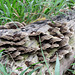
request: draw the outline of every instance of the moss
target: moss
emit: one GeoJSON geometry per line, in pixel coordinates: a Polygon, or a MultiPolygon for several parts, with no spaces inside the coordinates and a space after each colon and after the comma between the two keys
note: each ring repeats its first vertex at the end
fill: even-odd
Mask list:
{"type": "Polygon", "coordinates": [[[71,37],[69,41],[69,44],[72,45],[74,44],[75,40],[75,35],[71,37]]]}
{"type": "Polygon", "coordinates": [[[21,56],[25,57],[24,58],[24,60],[28,58],[29,55],[27,54],[25,54],[21,56]]]}
{"type": "Polygon", "coordinates": [[[30,47],[37,48],[39,47],[39,45],[36,39],[34,37],[31,41],[30,38],[28,38],[27,42],[25,44],[26,47],[30,47]]]}
{"type": "Polygon", "coordinates": [[[58,49],[59,48],[54,48],[50,50],[50,54],[49,52],[47,58],[51,57],[58,49]]]}

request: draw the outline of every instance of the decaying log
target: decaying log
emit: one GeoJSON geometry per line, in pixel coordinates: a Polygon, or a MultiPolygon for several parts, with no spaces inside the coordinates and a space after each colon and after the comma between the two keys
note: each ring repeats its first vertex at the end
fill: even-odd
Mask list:
{"type": "MultiPolygon", "coordinates": [[[[52,23],[52,22],[48,20],[36,22],[29,25],[25,26],[25,24],[17,22],[10,22],[6,24],[4,25],[6,26],[0,26],[0,51],[1,49],[5,49],[5,51],[4,52],[8,54],[10,53],[12,57],[15,61],[18,60],[22,60],[18,65],[22,63],[21,68],[22,66],[25,67],[29,67],[27,66],[37,62],[42,61],[44,60],[41,52],[41,47],[44,52],[44,54],[49,65],[50,64],[51,66],[49,68],[51,72],[52,75],[54,75],[54,70],[56,58],[57,58],[56,53],[58,53],[58,55],[60,62],[61,66],[60,67],[60,75],[62,75],[64,71],[65,72],[70,66],[70,65],[74,60],[73,56],[75,55],[75,49],[73,49],[74,44],[75,40],[73,39],[75,39],[74,34],[75,36],[74,31],[75,20],[74,15],[69,22],[66,18],[64,23],[63,21],[62,23],[63,19],[63,18],[59,17],[62,19],[58,21],[57,20],[59,19],[54,18],[54,23],[52,23]],[[40,45],[39,37],[40,35],[41,45],[40,47],[40,45]],[[21,62],[24,60],[25,60],[25,62],[21,62]],[[27,64],[22,64],[25,63],[27,64]]],[[[43,74],[47,75],[47,69],[45,64],[43,62],[42,64],[34,65],[32,69],[36,68],[38,66],[43,65],[42,70],[43,71],[42,74],[45,75],[43,74]]],[[[36,72],[32,75],[37,75],[38,72],[38,75],[40,71],[36,72]]],[[[29,69],[28,72],[32,70],[30,69],[29,69]]],[[[25,69],[24,67],[23,71],[25,69]]],[[[66,12],[68,12],[67,10],[66,12]]],[[[72,14],[74,14],[73,12],[72,14]]],[[[16,61],[15,63],[17,63],[16,61]]],[[[13,67],[12,68],[13,70],[13,67]]]]}
{"type": "MultiPolygon", "coordinates": [[[[40,50],[39,37],[40,36],[41,37],[40,40],[41,38],[42,49],[45,50],[49,48],[59,48],[63,47],[67,45],[69,45],[69,40],[72,36],[74,34],[71,34],[70,38],[66,33],[65,35],[65,33],[70,32],[68,33],[73,33],[75,31],[70,31],[70,27],[69,29],[68,25],[66,25],[67,30],[64,29],[63,30],[66,30],[65,31],[63,35],[62,31],[61,33],[62,29],[61,30],[57,27],[57,28],[56,30],[56,26],[55,28],[50,26],[51,25],[45,24],[47,25],[42,25],[42,27],[41,27],[37,30],[37,28],[35,29],[38,31],[34,31],[35,30],[33,27],[32,29],[29,33],[29,31],[24,31],[26,30],[25,27],[21,29],[22,28],[16,29],[8,29],[10,28],[6,29],[1,29],[0,32],[1,33],[0,36],[0,47],[3,48],[7,48],[7,51],[10,51],[11,48],[11,51],[15,51],[16,50],[20,52],[20,54],[23,53],[33,52],[34,51],[35,52],[39,50],[40,50]],[[62,34],[63,36],[63,38],[59,37],[57,34],[57,32],[60,32],[58,34],[62,34]],[[15,48],[15,50],[12,49],[15,48]],[[44,28],[45,26],[45,30],[44,28]],[[58,31],[57,30],[58,29],[58,31]]],[[[65,24],[61,24],[60,28],[64,26],[63,25],[65,24]]],[[[11,22],[8,24],[11,25],[11,22]]],[[[34,26],[36,25],[35,23],[34,26]]],[[[65,29],[65,25],[64,27],[65,29]]]]}

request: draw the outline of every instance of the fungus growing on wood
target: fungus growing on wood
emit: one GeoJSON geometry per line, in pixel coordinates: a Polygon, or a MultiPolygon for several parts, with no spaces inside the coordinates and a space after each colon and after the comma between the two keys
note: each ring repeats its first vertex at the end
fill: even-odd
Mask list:
{"type": "MultiPolygon", "coordinates": [[[[59,51],[62,49],[65,50],[69,49],[68,45],[69,45],[70,36],[72,36],[73,31],[72,27],[68,27],[68,25],[66,23],[54,22],[54,24],[49,21],[48,22],[46,25],[41,25],[41,23],[39,27],[39,24],[37,27],[35,23],[34,25],[32,24],[28,26],[27,25],[25,29],[25,27],[23,27],[22,23],[20,26],[20,23],[16,22],[15,22],[19,28],[20,29],[15,29],[13,28],[14,24],[11,22],[7,23],[4,27],[8,26],[6,27],[9,29],[5,30],[7,29],[2,30],[1,28],[0,33],[1,33],[0,36],[0,40],[1,44],[0,42],[0,47],[4,48],[8,48],[8,52],[11,52],[13,58],[15,58],[15,60],[19,60],[19,59],[21,60],[22,58],[20,54],[30,53],[34,53],[41,50],[40,47],[39,40],[38,36],[40,36],[42,47],[42,49],[46,51],[48,49],[50,49],[59,48],[58,52],[59,51]],[[24,28],[24,31],[21,30],[21,27],[24,28]],[[13,52],[18,51],[17,55],[18,54],[17,56],[16,53],[13,52]],[[30,31],[28,28],[31,28],[30,31]],[[13,56],[16,55],[15,57],[13,56]],[[29,30],[26,30],[27,29],[29,30]]],[[[61,57],[63,58],[62,55],[61,57]]]]}
{"type": "Polygon", "coordinates": [[[8,22],[10,23],[6,23],[5,26],[7,29],[15,29],[24,27],[24,24],[23,24],[19,22],[8,22]]]}

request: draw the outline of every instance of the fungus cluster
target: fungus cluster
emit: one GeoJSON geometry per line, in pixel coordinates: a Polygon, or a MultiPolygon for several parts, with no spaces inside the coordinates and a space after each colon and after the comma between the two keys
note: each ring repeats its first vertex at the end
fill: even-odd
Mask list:
{"type": "MultiPolygon", "coordinates": [[[[60,59],[60,61],[63,57],[65,55],[70,52],[71,52],[71,46],[69,45],[69,41],[71,37],[72,37],[74,33],[73,26],[71,26],[69,27],[67,23],[62,23],[53,21],[55,22],[53,23],[50,22],[52,21],[47,21],[43,24],[40,23],[40,24],[36,26],[36,24],[32,24],[27,26],[23,26],[25,25],[18,23],[20,22],[13,22],[15,23],[11,22],[7,23],[4,27],[2,26],[0,26],[0,49],[5,49],[5,50],[6,53],[10,53],[15,60],[20,60],[24,58],[20,55],[28,53],[33,53],[41,51],[41,48],[42,46],[42,50],[46,51],[49,50],[51,51],[52,49],[57,48],[57,51],[52,54],[53,55],[49,57],[49,61],[52,62],[56,61],[56,52],[57,52],[60,59]],[[40,41],[39,42],[39,35],[40,37],[40,41]],[[41,41],[41,45],[40,47],[40,42],[41,41]],[[14,25],[16,24],[17,26],[14,25]]],[[[39,58],[40,60],[40,57],[39,58]]]]}

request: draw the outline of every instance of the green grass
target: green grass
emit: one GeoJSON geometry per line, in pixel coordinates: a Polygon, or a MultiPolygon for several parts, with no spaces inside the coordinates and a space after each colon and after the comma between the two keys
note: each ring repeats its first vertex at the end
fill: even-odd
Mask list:
{"type": "Polygon", "coordinates": [[[1,59],[3,52],[5,49],[1,49],[3,50],[0,50],[0,59],[1,59]]]}
{"type": "MultiPolygon", "coordinates": [[[[68,69],[68,71],[69,71],[73,74],[75,74],[75,70],[68,69]]],[[[74,66],[75,64],[75,62],[70,65],[74,66]]],[[[75,59],[75,56],[74,57],[75,59]]]]}
{"type": "Polygon", "coordinates": [[[12,73],[7,73],[6,66],[4,66],[0,61],[0,75],[10,75],[12,73]]]}
{"type": "MultiPolygon", "coordinates": [[[[7,66],[4,66],[0,61],[0,75],[11,75],[12,72],[15,72],[10,70],[8,74],[6,67],[7,66]]],[[[36,71],[38,69],[42,67],[41,65],[40,67],[38,67],[29,72],[27,75],[32,75],[32,73],[36,71]]],[[[34,65],[29,66],[27,69],[26,69],[20,73],[20,75],[24,75],[27,70],[32,66],[34,65]]],[[[19,68],[15,70],[21,69],[19,68]]],[[[36,64],[37,64],[37,63],[36,62],[36,64]]]]}
{"type": "Polygon", "coordinates": [[[25,3],[23,2],[24,0],[0,0],[0,18],[5,17],[7,18],[1,19],[0,20],[0,25],[4,25],[6,23],[11,21],[26,22],[27,24],[30,23],[30,22],[35,20],[39,18],[46,17],[48,19],[50,19],[50,16],[54,15],[58,15],[56,14],[60,13],[59,10],[65,8],[63,7],[67,7],[67,6],[71,8],[72,5],[75,4],[75,2],[72,0],[25,0],[25,3]]]}
{"type": "MultiPolygon", "coordinates": [[[[0,62],[0,75],[10,75],[11,73],[12,72],[8,73],[6,67],[6,63],[5,66],[0,62]]],[[[1,49],[3,50],[0,50],[0,59],[1,59],[3,52],[5,49],[1,49]]],[[[10,71],[10,70],[9,69],[9,71],[10,71]]]]}

